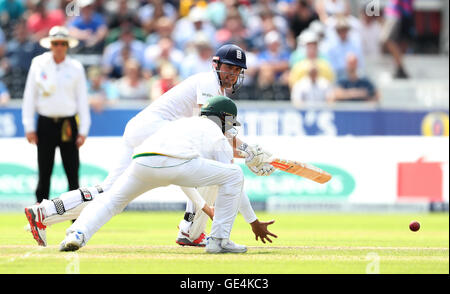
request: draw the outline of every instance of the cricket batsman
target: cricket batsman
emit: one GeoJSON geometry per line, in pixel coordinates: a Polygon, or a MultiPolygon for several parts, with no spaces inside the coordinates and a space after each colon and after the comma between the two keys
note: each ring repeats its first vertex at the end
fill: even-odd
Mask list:
{"type": "MultiPolygon", "coordinates": [[[[131,163],[134,148],[139,145],[167,123],[186,117],[198,116],[199,109],[208,99],[219,95],[226,96],[226,90],[236,91],[242,84],[246,67],[246,54],[239,46],[228,44],[219,48],[213,58],[211,71],[197,74],[190,77],[178,84],[140,112],[127,123],[121,142],[120,153],[115,157],[117,161],[109,171],[107,178],[99,185],[95,187],[86,187],[64,193],[58,198],[43,201],[39,204],[24,209],[34,238],[40,246],[46,246],[46,227],[63,221],[76,219],[84,208],[95,198],[110,189],[112,185],[131,163]]],[[[218,191],[218,187],[208,185],[197,190],[192,187],[179,186],[188,197],[185,214],[179,225],[179,231],[176,241],[179,245],[198,246],[206,246],[205,226],[209,215],[201,212],[201,203],[194,204],[190,199],[194,199],[198,191],[204,199],[207,206],[213,205],[218,191]]],[[[256,145],[249,145],[234,137],[235,141],[234,157],[238,157],[245,158],[246,164],[255,174],[263,176],[269,175],[275,170],[270,164],[262,162],[271,154],[256,145]]]]}
{"type": "Polygon", "coordinates": [[[234,221],[238,211],[242,213],[245,219],[251,226],[257,240],[272,242],[269,236],[278,237],[266,228],[275,221],[259,222],[243,189],[244,177],[241,168],[233,163],[233,150],[224,134],[230,129],[239,124],[236,120],[237,110],[235,103],[229,98],[222,96],[216,96],[201,108],[201,117],[184,118],[167,123],[141,144],[135,148],[132,161],[128,168],[118,177],[113,185],[100,197],[96,197],[88,207],[84,208],[77,220],[66,230],[66,238],[60,243],[60,251],[75,251],[84,246],[96,232],[114,216],[122,211],[130,201],[149,190],[162,186],[175,185],[186,187],[218,186],[218,192],[210,236],[205,247],[207,253],[243,253],[247,252],[247,246],[236,244],[229,239],[234,221]]]}

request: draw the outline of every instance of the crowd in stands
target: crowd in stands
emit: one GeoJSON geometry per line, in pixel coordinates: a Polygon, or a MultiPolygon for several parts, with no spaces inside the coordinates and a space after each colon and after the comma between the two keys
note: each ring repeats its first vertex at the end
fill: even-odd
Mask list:
{"type": "MultiPolygon", "coordinates": [[[[43,53],[45,49],[39,46],[39,39],[47,36],[50,28],[56,25],[65,25],[73,36],[80,41],[80,45],[69,53],[78,55],[99,55],[99,62],[86,67],[91,105],[95,111],[102,111],[106,105],[122,100],[155,100],[178,82],[195,73],[211,70],[211,58],[217,48],[225,43],[234,43],[246,51],[247,59],[244,86],[235,98],[259,100],[290,100],[297,108],[312,103],[334,103],[347,100],[358,101],[377,101],[379,96],[376,86],[365,74],[365,58],[382,55],[383,17],[378,15],[369,16],[362,4],[359,16],[352,14],[348,0],[239,0],[205,1],[186,0],[174,1],[148,0],[0,0],[0,106],[12,98],[21,98],[29,66],[33,57],[43,53]]],[[[412,0],[392,0],[387,8],[391,14],[404,13],[396,4],[412,3],[412,0]]],[[[401,57],[397,57],[399,69],[395,77],[400,78],[408,77],[401,67],[401,57]]]]}

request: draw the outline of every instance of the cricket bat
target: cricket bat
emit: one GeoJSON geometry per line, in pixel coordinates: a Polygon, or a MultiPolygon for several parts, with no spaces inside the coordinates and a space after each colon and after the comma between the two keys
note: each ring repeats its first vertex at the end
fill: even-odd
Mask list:
{"type": "Polygon", "coordinates": [[[309,179],[318,183],[323,184],[329,181],[333,177],[329,173],[313,165],[287,159],[281,159],[273,156],[264,161],[270,164],[277,169],[299,176],[309,179]]]}

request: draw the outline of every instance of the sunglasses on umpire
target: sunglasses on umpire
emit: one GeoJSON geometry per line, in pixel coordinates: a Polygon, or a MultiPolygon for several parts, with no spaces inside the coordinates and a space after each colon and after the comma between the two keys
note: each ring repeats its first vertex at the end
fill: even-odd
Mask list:
{"type": "Polygon", "coordinates": [[[68,42],[60,41],[62,42],[54,41],[56,42],[51,42],[51,45],[54,46],[64,46],[64,47],[68,46],[68,42]]]}

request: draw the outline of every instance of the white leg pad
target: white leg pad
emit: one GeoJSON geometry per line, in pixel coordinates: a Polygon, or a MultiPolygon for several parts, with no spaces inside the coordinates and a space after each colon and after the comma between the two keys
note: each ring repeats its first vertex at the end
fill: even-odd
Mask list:
{"type": "Polygon", "coordinates": [[[91,202],[89,200],[88,202],[84,202],[80,204],[74,208],[66,211],[63,215],[55,214],[45,218],[42,223],[47,226],[66,221],[71,220],[77,219],[83,209],[91,202]]]}

